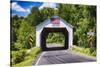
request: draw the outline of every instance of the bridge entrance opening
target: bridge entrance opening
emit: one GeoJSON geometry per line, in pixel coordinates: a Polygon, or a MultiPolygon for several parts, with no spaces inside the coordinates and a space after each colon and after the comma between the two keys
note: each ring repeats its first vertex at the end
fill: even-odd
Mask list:
{"type": "Polygon", "coordinates": [[[64,47],[65,38],[63,33],[59,32],[51,32],[47,35],[46,42],[46,46],[47,48],[51,48],[64,47]]]}
{"type": "MultiPolygon", "coordinates": [[[[59,50],[68,49],[68,42],[69,38],[68,40],[69,36],[68,38],[68,32],[66,28],[43,28],[43,29],[41,33],[41,48],[43,51],[54,50],[59,50]],[[54,34],[58,35],[62,35],[58,37],[58,40],[63,40],[62,41],[62,46],[61,44],[58,48],[58,45],[54,44],[53,47],[49,44],[47,44],[51,41],[49,39],[52,39],[50,38],[48,39],[48,38],[50,35],[54,35],[54,34]],[[59,39],[59,37],[60,37],[60,38],[59,39]],[[63,39],[60,39],[61,38],[63,39]]],[[[53,39],[52,41],[54,41],[53,39]]],[[[57,44],[57,41],[56,42],[57,44]]],[[[58,41],[58,42],[59,42],[60,41],[58,41]]]]}

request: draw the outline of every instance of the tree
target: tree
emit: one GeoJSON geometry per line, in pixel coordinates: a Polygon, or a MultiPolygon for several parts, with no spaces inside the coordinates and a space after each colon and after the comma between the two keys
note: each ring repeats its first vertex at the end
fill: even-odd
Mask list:
{"type": "Polygon", "coordinates": [[[27,21],[28,22],[34,26],[36,26],[39,21],[40,17],[39,19],[39,11],[38,7],[33,7],[30,14],[28,15],[26,19],[27,21]]]}

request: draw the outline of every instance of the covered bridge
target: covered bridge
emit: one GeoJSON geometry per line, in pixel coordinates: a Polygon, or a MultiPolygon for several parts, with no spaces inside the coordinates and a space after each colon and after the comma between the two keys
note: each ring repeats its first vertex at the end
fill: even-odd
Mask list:
{"type": "Polygon", "coordinates": [[[43,22],[36,26],[36,46],[41,48],[43,50],[47,50],[48,48],[46,46],[46,38],[50,32],[59,32],[63,33],[65,37],[65,41],[63,49],[67,49],[72,47],[73,43],[73,26],[71,24],[67,23],[68,22],[64,20],[58,16],[52,16],[51,18],[47,19],[43,22]]]}

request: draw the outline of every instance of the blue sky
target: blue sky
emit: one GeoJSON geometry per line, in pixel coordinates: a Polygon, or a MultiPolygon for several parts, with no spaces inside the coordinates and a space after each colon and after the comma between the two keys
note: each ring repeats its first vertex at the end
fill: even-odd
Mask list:
{"type": "Polygon", "coordinates": [[[57,4],[55,3],[41,2],[27,1],[22,1],[12,0],[11,3],[11,9],[10,7],[11,11],[11,15],[13,16],[14,15],[23,16],[27,16],[30,12],[32,7],[38,7],[39,9],[40,10],[44,8],[44,7],[48,7],[52,8],[57,9],[57,4]]]}

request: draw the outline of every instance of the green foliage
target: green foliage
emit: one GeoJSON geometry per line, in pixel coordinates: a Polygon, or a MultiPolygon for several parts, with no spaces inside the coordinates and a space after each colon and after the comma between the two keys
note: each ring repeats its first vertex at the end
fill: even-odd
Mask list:
{"type": "Polygon", "coordinates": [[[86,48],[75,46],[71,49],[74,51],[78,52],[83,53],[90,56],[96,57],[96,48],[86,48]]]}
{"type": "Polygon", "coordinates": [[[13,67],[26,66],[32,65],[35,60],[37,56],[40,52],[40,48],[36,47],[35,47],[33,48],[32,48],[30,53],[26,55],[23,61],[14,65],[11,66],[13,67]]]}
{"type": "MultiPolygon", "coordinates": [[[[65,20],[69,22],[68,23],[72,24],[74,27],[74,44],[79,46],[86,47],[87,47],[88,43],[87,45],[87,32],[90,32],[88,31],[93,30],[94,33],[97,33],[95,32],[96,30],[96,7],[94,6],[80,5],[65,4],[61,4],[59,5],[59,9],[58,13],[59,11],[59,16],[65,20]]],[[[94,39],[95,42],[93,42],[94,46],[96,42],[96,37],[95,39],[96,35],[95,37],[96,34],[95,34],[93,39],[94,39]]]]}
{"type": "Polygon", "coordinates": [[[12,64],[14,64],[19,63],[25,59],[25,57],[26,51],[24,50],[20,50],[18,51],[13,51],[11,52],[12,56],[12,64]]]}
{"type": "Polygon", "coordinates": [[[14,45],[15,44],[11,44],[11,47],[13,45],[13,47],[11,48],[16,48],[19,47],[22,49],[23,48],[28,48],[29,42],[28,44],[29,40],[29,35],[31,34],[34,39],[33,40],[33,46],[35,46],[35,27],[32,27],[31,24],[27,23],[26,21],[22,20],[19,27],[16,31],[16,35],[17,41],[16,39],[15,47],[14,46],[14,45]],[[17,43],[18,45],[19,46],[16,45],[17,43]]]}
{"type": "Polygon", "coordinates": [[[26,21],[30,23],[31,25],[36,26],[36,24],[40,21],[38,20],[39,18],[39,9],[37,7],[33,7],[31,11],[31,12],[26,19],[26,21]]]}
{"type": "MultiPolygon", "coordinates": [[[[87,37],[87,31],[88,33],[91,29],[94,34],[93,41],[93,46],[97,47],[96,46],[96,7],[94,6],[81,5],[63,4],[59,4],[59,6],[57,10],[55,10],[52,8],[47,8],[47,7],[41,10],[38,9],[38,7],[33,7],[30,14],[27,14],[29,15],[25,18],[24,19],[17,16],[15,16],[11,19],[13,19],[12,22],[13,22],[12,25],[14,30],[12,30],[13,34],[14,34],[13,36],[15,39],[16,40],[12,39],[15,41],[22,42],[21,44],[28,44],[28,43],[27,39],[30,32],[31,34],[33,30],[33,35],[32,33],[34,40],[34,46],[35,44],[35,26],[39,24],[45,20],[45,19],[49,18],[54,15],[58,15],[59,16],[65,20],[69,23],[73,25],[74,27],[74,44],[80,46],[84,47],[88,47],[87,44],[88,46],[87,37]],[[32,27],[33,25],[33,29],[32,27]]],[[[52,38],[48,39],[48,43],[49,42],[53,40],[55,43],[55,41],[59,41],[60,40],[56,40],[56,36],[54,37],[50,37],[52,38]]],[[[25,45],[27,46],[29,45],[25,45]]]]}
{"type": "MultiPolygon", "coordinates": [[[[96,6],[79,5],[69,4],[59,4],[59,6],[57,10],[55,10],[52,8],[47,8],[47,7],[41,10],[38,9],[38,7],[33,7],[30,14],[27,15],[27,17],[18,17],[17,15],[12,17],[11,18],[11,51],[15,51],[12,55],[14,59],[14,64],[18,62],[18,63],[24,60],[24,58],[20,60],[17,59],[19,59],[23,56],[23,52],[20,51],[24,49],[29,49],[30,47],[29,40],[29,36],[31,35],[33,39],[32,47],[35,47],[36,43],[35,44],[36,38],[36,25],[40,24],[41,23],[45,20],[49,18],[54,15],[58,15],[59,16],[66,21],[74,26],[74,41],[73,39],[74,45],[80,46],[78,47],[82,47],[82,49],[74,49],[77,51],[81,51],[79,52],[90,54],[88,55],[96,56],[96,6]],[[94,34],[92,38],[92,48],[89,48],[88,45],[89,45],[88,43],[88,39],[87,32],[90,32],[88,31],[92,31],[94,34]]],[[[64,38],[63,34],[54,33],[50,33],[47,38],[47,43],[64,43],[64,38]]],[[[26,61],[21,63],[24,65],[24,63],[27,65],[27,63],[32,62],[32,58],[34,55],[34,59],[36,57],[40,50],[36,48],[34,48],[33,50],[32,48],[32,53],[29,54],[27,58],[30,60],[25,60],[26,61]]],[[[20,66],[22,64],[19,64],[20,66]]]]}
{"type": "Polygon", "coordinates": [[[36,55],[40,53],[40,48],[36,47],[35,47],[33,48],[32,49],[32,50],[30,54],[29,55],[29,56],[34,57],[38,56],[36,55]]]}
{"type": "Polygon", "coordinates": [[[65,41],[64,35],[61,33],[49,33],[46,40],[47,43],[57,43],[64,44],[64,39],[65,41]]]}
{"type": "Polygon", "coordinates": [[[25,47],[24,46],[24,45],[20,43],[15,43],[14,46],[15,46],[15,50],[20,50],[25,47]]]}

